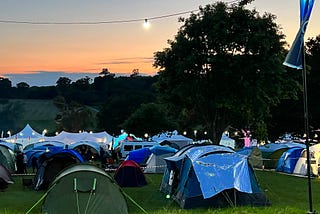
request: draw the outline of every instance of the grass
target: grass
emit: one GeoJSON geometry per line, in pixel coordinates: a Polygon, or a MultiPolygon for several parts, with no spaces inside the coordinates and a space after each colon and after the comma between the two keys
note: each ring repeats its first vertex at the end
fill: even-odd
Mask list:
{"type": "MultiPolygon", "coordinates": [[[[26,124],[30,124],[32,128],[34,128],[38,133],[42,132],[44,128],[48,129],[50,131],[54,131],[55,129],[56,124],[55,124],[54,120],[58,112],[58,110],[54,105],[52,100],[34,99],[9,99],[7,100],[11,103],[15,103],[21,106],[21,112],[22,110],[21,116],[17,122],[17,127],[20,127],[20,130],[24,128],[26,124]]],[[[1,104],[0,107],[1,109],[1,104]]]]}
{"type": "MultiPolygon", "coordinates": [[[[56,124],[55,119],[58,113],[59,113],[59,109],[54,105],[53,100],[37,99],[8,99],[9,103],[14,103],[20,105],[22,113],[17,122],[17,128],[21,127],[20,130],[16,130],[17,132],[24,128],[27,123],[36,131],[41,134],[44,129],[47,129],[51,135],[55,133],[56,129],[56,124]]],[[[92,107],[87,106],[91,111],[93,115],[92,118],[96,118],[96,113],[97,115],[98,110],[92,107]]],[[[1,111],[1,104],[0,109],[1,111]]],[[[93,122],[96,123],[96,121],[93,122]]],[[[1,98],[0,101],[1,103],[1,98]]]]}
{"type": "MultiPolygon", "coordinates": [[[[246,207],[224,208],[217,209],[215,208],[199,208],[187,210],[180,209],[177,203],[171,199],[166,199],[165,195],[159,191],[159,186],[163,175],[147,174],[146,177],[148,184],[147,186],[138,188],[122,188],[127,197],[129,213],[143,213],[139,206],[149,213],[160,214],[170,213],[171,214],[213,214],[217,213],[226,214],[251,214],[256,213],[269,214],[285,214],[306,213],[309,209],[308,196],[307,179],[278,173],[269,171],[256,171],[256,173],[260,186],[270,200],[272,205],[269,207],[246,207]]],[[[4,192],[0,192],[0,198],[1,202],[0,213],[7,214],[15,214],[26,213],[43,195],[45,191],[35,191],[31,188],[22,187],[22,177],[14,177],[15,183],[11,185],[4,192]]],[[[313,201],[313,206],[315,210],[319,211],[320,207],[320,179],[312,179],[313,201]]],[[[33,209],[31,213],[41,213],[41,203],[33,209]]]]}

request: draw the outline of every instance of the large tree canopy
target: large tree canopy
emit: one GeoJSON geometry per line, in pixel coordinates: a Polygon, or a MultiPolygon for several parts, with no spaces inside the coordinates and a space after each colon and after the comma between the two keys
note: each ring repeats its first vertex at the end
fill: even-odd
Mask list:
{"type": "Polygon", "coordinates": [[[190,120],[193,127],[201,125],[210,132],[214,142],[218,142],[222,133],[229,125],[241,128],[248,127],[260,131],[269,115],[271,106],[277,105],[282,99],[296,96],[300,88],[299,83],[294,80],[294,75],[288,73],[282,64],[285,54],[284,43],[284,35],[280,32],[279,27],[275,22],[275,16],[268,14],[261,15],[255,10],[247,10],[244,5],[230,5],[220,2],[200,8],[200,12],[192,15],[186,19],[181,19],[183,24],[174,39],[168,42],[170,47],[156,53],[154,66],[160,68],[159,75],[159,80],[157,84],[163,103],[169,103],[168,109],[182,121],[190,120]]]}

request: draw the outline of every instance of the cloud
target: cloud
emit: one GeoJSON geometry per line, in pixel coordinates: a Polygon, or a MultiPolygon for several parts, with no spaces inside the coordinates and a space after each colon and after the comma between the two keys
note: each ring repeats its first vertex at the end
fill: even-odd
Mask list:
{"type": "Polygon", "coordinates": [[[97,64],[104,64],[102,65],[109,64],[118,64],[116,65],[121,64],[128,64],[145,63],[153,63],[153,59],[154,60],[152,57],[134,57],[130,58],[120,58],[112,59],[109,61],[101,62],[97,64]]]}

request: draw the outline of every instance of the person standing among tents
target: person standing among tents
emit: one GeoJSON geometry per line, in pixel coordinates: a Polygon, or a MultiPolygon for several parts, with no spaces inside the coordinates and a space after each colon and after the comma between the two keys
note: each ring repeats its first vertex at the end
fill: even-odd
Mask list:
{"type": "Polygon", "coordinates": [[[23,154],[23,173],[27,174],[27,165],[28,159],[26,154],[25,153],[21,153],[23,154]]]}
{"type": "Polygon", "coordinates": [[[24,172],[24,168],[23,163],[24,165],[23,161],[24,163],[24,154],[20,151],[19,150],[16,154],[16,161],[17,169],[16,173],[21,174],[25,173],[24,172]]]}
{"type": "Polygon", "coordinates": [[[31,161],[32,165],[33,173],[34,173],[38,170],[38,166],[37,159],[36,157],[32,157],[31,161]]]}

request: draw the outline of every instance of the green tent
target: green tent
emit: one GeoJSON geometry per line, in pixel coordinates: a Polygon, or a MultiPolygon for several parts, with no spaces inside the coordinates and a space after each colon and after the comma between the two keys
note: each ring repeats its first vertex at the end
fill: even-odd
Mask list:
{"type": "Polygon", "coordinates": [[[0,145],[0,163],[4,165],[11,173],[14,173],[16,169],[15,164],[15,159],[14,154],[12,150],[3,145],[0,145]]]}
{"type": "Polygon", "coordinates": [[[128,210],[125,198],[120,189],[114,182],[112,178],[105,172],[103,170],[92,165],[86,165],[83,164],[79,165],[75,165],[62,171],[51,184],[42,205],[42,213],[58,213],[56,214],[64,213],[90,213],[94,214],[105,213],[120,213],[118,214],[128,213],[128,210]]]}

